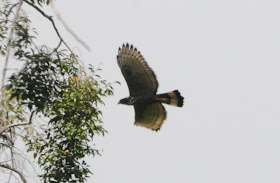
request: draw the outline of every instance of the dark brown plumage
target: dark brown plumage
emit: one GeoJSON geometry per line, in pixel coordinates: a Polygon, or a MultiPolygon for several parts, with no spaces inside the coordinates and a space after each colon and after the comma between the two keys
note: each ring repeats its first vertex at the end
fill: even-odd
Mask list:
{"type": "Polygon", "coordinates": [[[118,64],[125,79],[129,88],[130,96],[126,98],[121,99],[119,103],[129,105],[133,105],[135,110],[135,125],[145,127],[156,131],[160,129],[163,123],[166,118],[166,111],[162,103],[163,103],[175,106],[182,107],[184,98],[180,94],[178,90],[162,94],[156,94],[158,87],[158,82],[155,74],[149,66],[139,51],[131,45],[127,44],[119,48],[117,59],[118,64]]]}

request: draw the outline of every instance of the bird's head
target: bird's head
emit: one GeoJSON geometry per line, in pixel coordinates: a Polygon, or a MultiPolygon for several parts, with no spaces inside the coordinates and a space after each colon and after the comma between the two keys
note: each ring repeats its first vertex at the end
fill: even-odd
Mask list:
{"type": "Polygon", "coordinates": [[[128,96],[127,98],[124,98],[120,100],[118,104],[123,104],[128,105],[129,100],[128,96]]]}
{"type": "Polygon", "coordinates": [[[131,105],[133,105],[135,101],[135,98],[131,97],[128,97],[121,99],[118,104],[131,105]]]}

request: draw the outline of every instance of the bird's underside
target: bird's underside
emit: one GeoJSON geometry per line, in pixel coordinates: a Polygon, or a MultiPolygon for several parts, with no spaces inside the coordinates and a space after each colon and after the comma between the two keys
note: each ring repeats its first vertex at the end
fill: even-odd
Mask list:
{"type": "Polygon", "coordinates": [[[139,51],[131,45],[127,44],[119,48],[117,59],[118,64],[127,83],[129,89],[130,95],[129,97],[123,99],[118,103],[129,105],[133,105],[135,112],[135,125],[145,127],[157,131],[161,128],[163,122],[166,118],[166,111],[162,103],[163,103],[175,106],[182,107],[184,98],[180,94],[178,90],[162,94],[156,94],[158,87],[158,82],[155,75],[153,71],[149,66],[139,51]]]}

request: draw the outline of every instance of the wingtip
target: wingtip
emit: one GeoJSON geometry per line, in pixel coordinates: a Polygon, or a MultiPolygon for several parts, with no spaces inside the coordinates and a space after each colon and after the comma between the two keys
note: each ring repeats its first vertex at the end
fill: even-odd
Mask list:
{"type": "Polygon", "coordinates": [[[151,129],[156,132],[160,131],[160,128],[156,129],[151,129]]]}
{"type": "Polygon", "coordinates": [[[119,62],[120,62],[125,59],[132,58],[139,59],[137,60],[142,60],[144,59],[141,53],[137,48],[133,46],[134,45],[127,42],[124,42],[122,45],[122,47],[119,47],[118,53],[119,57],[118,56],[119,62]]]}
{"type": "Polygon", "coordinates": [[[136,47],[133,46],[133,44],[125,43],[123,43],[122,47],[123,48],[119,47],[119,51],[124,50],[130,50],[138,52],[136,51],[138,51],[136,47]]]}

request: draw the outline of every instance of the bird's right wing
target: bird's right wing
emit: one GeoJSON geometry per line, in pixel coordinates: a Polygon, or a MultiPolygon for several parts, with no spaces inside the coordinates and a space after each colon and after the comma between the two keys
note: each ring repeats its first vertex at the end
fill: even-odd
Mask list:
{"type": "Polygon", "coordinates": [[[152,69],[150,68],[145,60],[139,51],[131,45],[127,44],[122,46],[122,48],[119,48],[117,59],[118,64],[127,83],[130,93],[131,96],[136,96],[144,93],[155,94],[156,94],[158,86],[158,83],[155,75],[152,69]]]}
{"type": "Polygon", "coordinates": [[[163,123],[163,122],[166,118],[166,111],[164,107],[161,103],[156,103],[152,104],[136,104],[134,105],[135,113],[135,125],[144,127],[148,128],[152,130],[158,131],[161,127],[163,123]]]}

